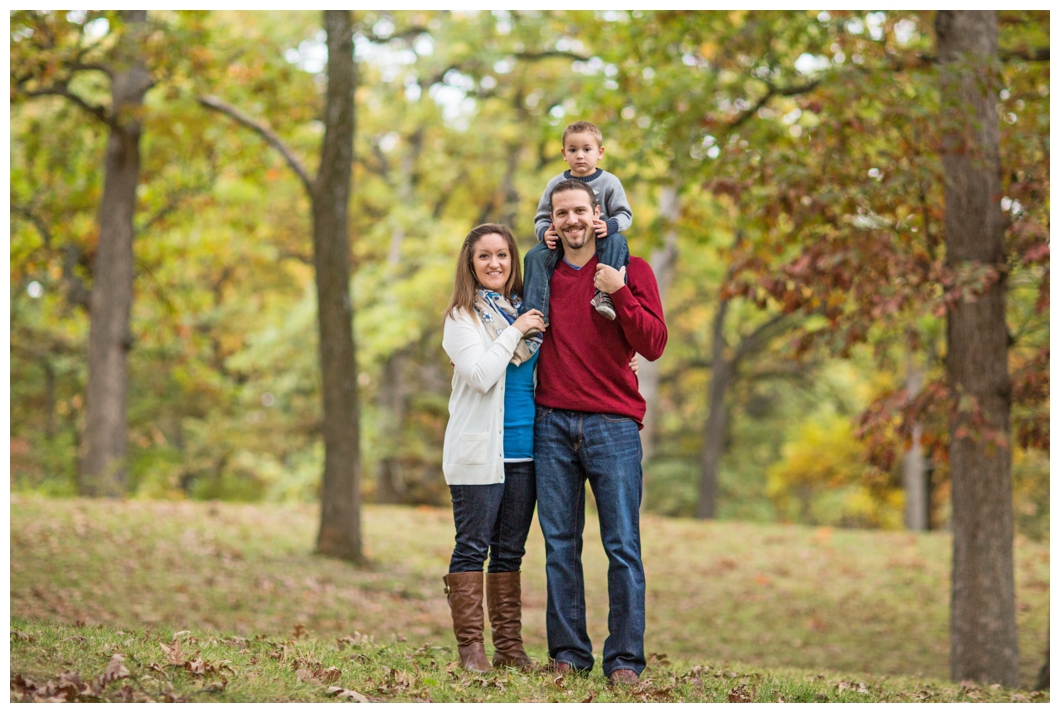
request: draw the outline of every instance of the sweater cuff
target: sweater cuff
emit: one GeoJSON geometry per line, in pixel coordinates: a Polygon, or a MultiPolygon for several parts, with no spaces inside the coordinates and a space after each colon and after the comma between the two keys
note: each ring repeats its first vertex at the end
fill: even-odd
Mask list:
{"type": "Polygon", "coordinates": [[[617,218],[610,218],[605,221],[607,228],[607,234],[603,237],[607,237],[618,232],[619,231],[617,218]]]}
{"type": "Polygon", "coordinates": [[[610,294],[611,298],[616,310],[628,310],[636,303],[636,299],[627,285],[623,285],[621,288],[610,294]]]}

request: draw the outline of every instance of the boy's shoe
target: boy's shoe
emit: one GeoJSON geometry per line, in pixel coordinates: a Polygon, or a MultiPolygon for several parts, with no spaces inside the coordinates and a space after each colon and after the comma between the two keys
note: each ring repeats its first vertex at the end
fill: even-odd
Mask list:
{"type": "Polygon", "coordinates": [[[617,317],[614,307],[613,302],[609,294],[597,290],[591,300],[592,305],[598,313],[610,320],[614,321],[617,317]]]}

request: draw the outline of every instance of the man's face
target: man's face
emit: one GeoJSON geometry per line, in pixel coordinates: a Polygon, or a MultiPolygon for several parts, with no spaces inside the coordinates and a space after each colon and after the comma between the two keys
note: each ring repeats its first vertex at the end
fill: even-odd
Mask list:
{"type": "Polygon", "coordinates": [[[552,194],[552,218],[553,224],[565,247],[572,250],[577,250],[583,247],[590,241],[595,245],[595,234],[592,221],[599,216],[599,205],[592,209],[590,198],[584,190],[572,189],[552,194]]]}

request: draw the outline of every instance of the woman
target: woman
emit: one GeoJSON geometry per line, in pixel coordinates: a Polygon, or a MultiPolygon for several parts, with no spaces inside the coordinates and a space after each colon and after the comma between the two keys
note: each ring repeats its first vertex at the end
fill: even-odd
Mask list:
{"type": "Polygon", "coordinates": [[[536,501],[533,455],[534,369],[542,334],[546,328],[541,312],[533,309],[520,316],[522,283],[518,250],[509,228],[498,224],[484,224],[473,229],[464,240],[458,260],[453,294],[445,313],[443,347],[455,367],[443,452],[443,472],[451,493],[456,529],[456,542],[445,583],[462,667],[479,672],[490,669],[483,642],[483,566],[488,555],[490,563],[484,583],[494,648],[493,666],[532,667],[521,640],[521,600],[520,567],[536,501]]]}

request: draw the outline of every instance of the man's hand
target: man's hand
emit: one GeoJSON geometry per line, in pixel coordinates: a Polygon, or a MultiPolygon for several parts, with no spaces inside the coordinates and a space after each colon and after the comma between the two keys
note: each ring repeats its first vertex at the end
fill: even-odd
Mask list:
{"type": "Polygon", "coordinates": [[[593,222],[594,226],[594,231],[597,238],[604,238],[608,236],[607,227],[607,223],[599,218],[595,218],[593,222]]]}
{"type": "Polygon", "coordinates": [[[596,273],[594,277],[594,287],[604,293],[611,294],[622,288],[625,284],[626,267],[622,267],[619,271],[605,264],[598,264],[596,268],[596,273]]]}
{"type": "Polygon", "coordinates": [[[550,249],[555,249],[559,237],[557,232],[556,232],[554,224],[551,224],[544,234],[543,239],[546,245],[550,249]]]}

